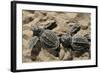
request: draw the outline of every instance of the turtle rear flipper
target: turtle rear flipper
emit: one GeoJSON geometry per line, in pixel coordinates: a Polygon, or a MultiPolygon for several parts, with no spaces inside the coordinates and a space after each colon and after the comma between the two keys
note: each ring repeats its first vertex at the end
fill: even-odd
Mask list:
{"type": "Polygon", "coordinates": [[[29,48],[32,49],[36,44],[39,40],[40,39],[36,36],[35,36],[31,38],[29,42],[29,48]]]}

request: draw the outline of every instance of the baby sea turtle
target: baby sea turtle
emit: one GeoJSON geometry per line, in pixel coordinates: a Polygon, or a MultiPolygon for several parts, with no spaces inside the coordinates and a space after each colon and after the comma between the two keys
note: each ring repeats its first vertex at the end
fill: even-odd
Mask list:
{"type": "Polygon", "coordinates": [[[56,49],[59,45],[59,39],[55,33],[50,30],[41,28],[39,27],[35,27],[31,30],[33,31],[33,36],[36,36],[34,37],[33,37],[31,41],[32,41],[30,45],[30,47],[33,47],[39,39],[40,43],[41,42],[43,48],[49,48],[56,49]]]}
{"type": "Polygon", "coordinates": [[[90,50],[89,51],[90,46],[89,42],[86,37],[81,36],[79,35],[71,37],[70,35],[63,35],[60,40],[61,40],[62,45],[64,48],[66,52],[66,50],[70,50],[73,51],[69,53],[71,53],[75,56],[77,56],[77,57],[81,55],[85,52],[89,52],[90,50]]]}
{"type": "MultiPolygon", "coordinates": [[[[38,27],[34,27],[32,28],[33,34],[33,36],[31,40],[30,41],[29,45],[31,45],[28,47],[34,49],[35,45],[37,45],[38,40],[41,44],[42,45],[38,45],[42,47],[40,48],[49,49],[53,49],[55,51],[59,46],[59,39],[56,34],[52,31],[48,29],[50,26],[50,24],[47,28],[47,26],[44,28],[38,27]]],[[[50,27],[50,29],[51,29],[51,28],[50,27]]],[[[37,46],[37,47],[38,47],[39,46],[37,46]]]]}
{"type": "Polygon", "coordinates": [[[83,36],[78,35],[77,36],[76,35],[71,37],[71,35],[67,34],[61,36],[60,41],[62,43],[63,47],[68,48],[70,47],[71,48],[72,46],[73,50],[79,51],[79,50],[86,50],[86,49],[89,49],[89,42],[86,37],[83,37],[83,36]],[[70,46],[71,46],[71,47],[70,46]]]}
{"type": "Polygon", "coordinates": [[[89,51],[90,44],[89,43],[88,39],[85,37],[80,35],[76,35],[76,33],[80,30],[80,26],[77,24],[73,23],[69,23],[69,27],[70,25],[69,29],[70,27],[69,32],[70,33],[67,33],[61,36],[60,39],[60,43],[62,43],[62,46],[66,49],[64,50],[68,49],[66,50],[70,49],[74,52],[83,53],[81,52],[89,51]]]}

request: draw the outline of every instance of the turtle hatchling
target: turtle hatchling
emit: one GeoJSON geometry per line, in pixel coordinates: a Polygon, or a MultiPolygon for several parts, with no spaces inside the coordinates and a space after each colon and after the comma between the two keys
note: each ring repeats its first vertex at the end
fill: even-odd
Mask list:
{"type": "Polygon", "coordinates": [[[42,47],[41,48],[47,49],[51,49],[56,50],[59,46],[59,39],[56,34],[52,31],[48,29],[46,29],[39,27],[34,27],[32,28],[33,34],[33,36],[31,40],[29,45],[31,46],[29,47],[34,49],[34,46],[38,43],[36,42],[40,41],[41,45],[38,45],[42,47]]]}
{"type": "Polygon", "coordinates": [[[72,50],[73,54],[73,55],[78,57],[79,56],[85,52],[89,52],[90,45],[89,42],[86,37],[85,37],[78,35],[77,36],[75,35],[71,37],[69,34],[64,34],[66,35],[61,36],[60,41],[62,44],[62,46],[66,49],[64,50],[68,49],[67,50],[69,49],[72,50]]]}

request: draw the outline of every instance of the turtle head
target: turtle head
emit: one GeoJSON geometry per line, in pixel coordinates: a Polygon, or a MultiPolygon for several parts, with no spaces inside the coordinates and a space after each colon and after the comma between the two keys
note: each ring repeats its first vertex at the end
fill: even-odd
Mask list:
{"type": "Polygon", "coordinates": [[[33,27],[32,29],[33,33],[33,36],[37,36],[40,37],[44,30],[43,28],[37,27],[33,27]]]}

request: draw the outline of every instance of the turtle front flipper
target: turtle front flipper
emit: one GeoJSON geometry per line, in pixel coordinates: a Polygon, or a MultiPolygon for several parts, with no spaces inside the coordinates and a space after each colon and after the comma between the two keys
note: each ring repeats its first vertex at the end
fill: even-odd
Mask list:
{"type": "Polygon", "coordinates": [[[35,36],[31,38],[29,42],[29,48],[32,49],[36,44],[39,40],[40,39],[36,36],[35,36]]]}
{"type": "Polygon", "coordinates": [[[29,44],[29,48],[32,49],[31,52],[31,57],[32,61],[34,61],[38,58],[37,57],[41,50],[41,44],[38,37],[36,36],[35,36],[31,38],[29,44]]]}
{"type": "Polygon", "coordinates": [[[37,56],[38,56],[41,50],[41,44],[39,40],[38,40],[36,44],[36,45],[33,46],[31,53],[31,58],[34,62],[35,61],[37,60],[37,56]]]}

